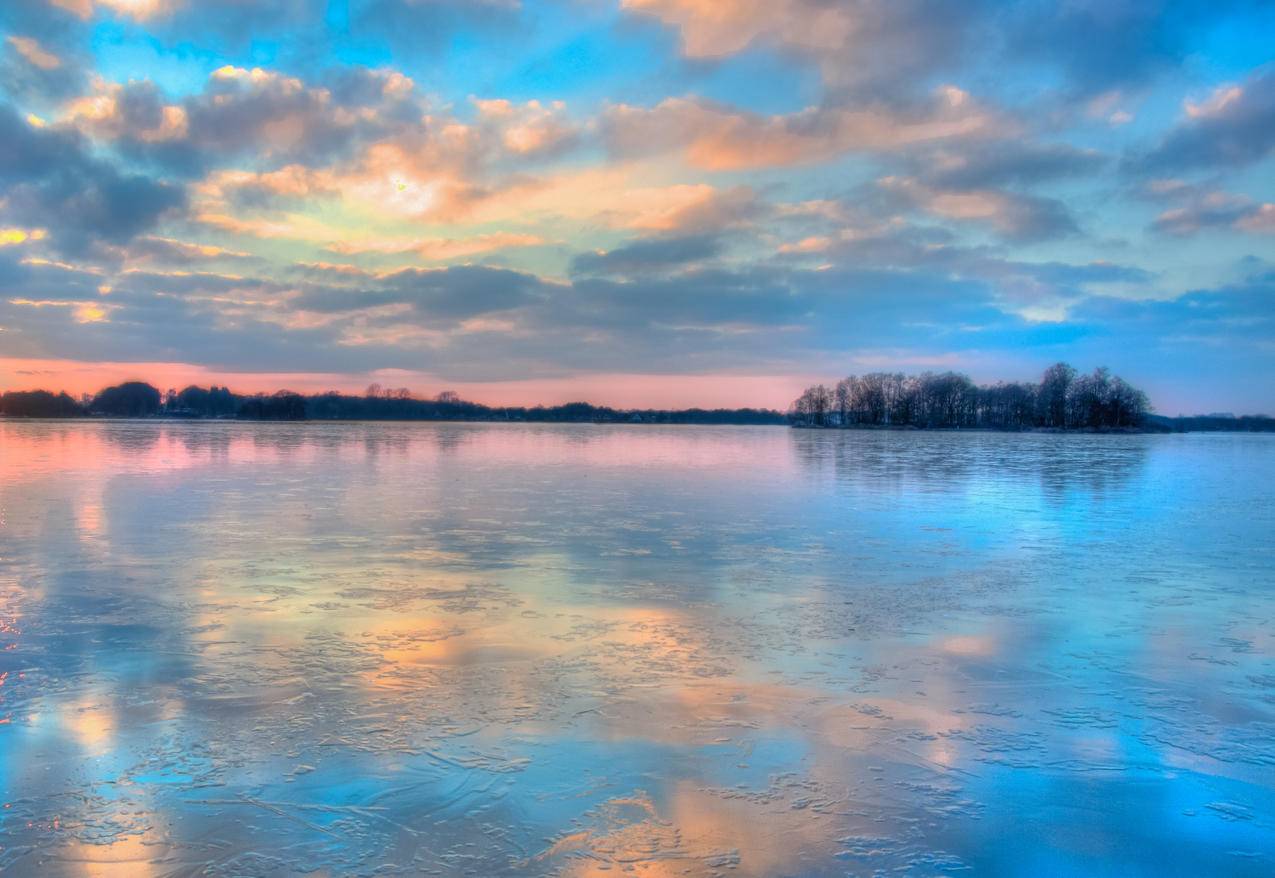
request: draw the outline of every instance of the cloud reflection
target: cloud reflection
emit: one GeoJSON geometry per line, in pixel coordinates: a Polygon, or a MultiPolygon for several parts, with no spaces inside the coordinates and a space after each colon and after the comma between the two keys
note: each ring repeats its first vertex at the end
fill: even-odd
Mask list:
{"type": "Polygon", "coordinates": [[[389,863],[409,872],[595,875],[631,868],[647,875],[1013,871],[1000,839],[1036,814],[1021,847],[1054,874],[1128,860],[1120,839],[1139,838],[1138,863],[1195,869],[1242,850],[1231,872],[1259,875],[1271,864],[1261,822],[1271,813],[1263,745],[1268,724],[1269,599],[1245,587],[1242,572],[1265,571],[1264,437],[1071,437],[520,425],[300,425],[0,422],[0,714],[2,867],[16,875],[157,874],[200,869],[267,874],[368,871],[389,863]],[[1253,511],[1251,521],[1219,514],[1232,503],[1253,511]]]}

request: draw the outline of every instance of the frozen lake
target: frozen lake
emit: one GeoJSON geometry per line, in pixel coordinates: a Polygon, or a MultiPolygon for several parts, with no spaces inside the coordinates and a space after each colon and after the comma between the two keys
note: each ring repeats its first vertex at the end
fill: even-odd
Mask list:
{"type": "Polygon", "coordinates": [[[792,431],[785,428],[414,424],[0,422],[0,871],[16,876],[355,875],[1243,875],[1275,875],[1275,435],[1087,436],[792,431]]]}

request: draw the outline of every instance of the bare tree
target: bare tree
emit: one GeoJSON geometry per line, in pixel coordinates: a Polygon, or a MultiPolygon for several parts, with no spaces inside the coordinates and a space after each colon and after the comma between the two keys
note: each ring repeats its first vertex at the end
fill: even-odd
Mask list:
{"type": "Polygon", "coordinates": [[[834,390],[834,403],[838,416],[839,426],[846,426],[851,423],[851,416],[855,379],[853,375],[838,381],[834,390]]]}
{"type": "Polygon", "coordinates": [[[812,389],[812,414],[818,426],[828,426],[828,416],[833,407],[834,393],[824,385],[820,384],[812,389]]]}
{"type": "Polygon", "coordinates": [[[1075,369],[1065,363],[1060,362],[1049,367],[1044,373],[1039,387],[1038,402],[1038,415],[1044,427],[1067,427],[1067,393],[1076,374],[1075,369]]]}

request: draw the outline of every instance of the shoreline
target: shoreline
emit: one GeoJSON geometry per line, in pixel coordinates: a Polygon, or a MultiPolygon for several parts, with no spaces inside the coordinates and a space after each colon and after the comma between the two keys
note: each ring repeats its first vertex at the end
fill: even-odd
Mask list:
{"type": "MultiPolygon", "coordinates": [[[[983,426],[955,427],[935,426],[860,424],[842,426],[768,422],[669,420],[583,420],[510,418],[308,418],[298,419],[218,417],[146,416],[135,417],[98,415],[80,416],[25,416],[0,413],[0,422],[23,423],[112,423],[117,422],[175,424],[192,423],[271,424],[430,424],[547,425],[649,427],[668,426],[691,427],[760,427],[833,432],[948,433],[969,433],[1055,435],[1154,435],[1222,433],[1260,434],[1275,433],[1275,419],[1266,419],[1270,424],[1255,428],[1238,423],[1234,426],[1202,428],[1176,427],[1168,424],[1148,427],[1096,428],[1029,427],[1018,429],[983,426]]],[[[1181,420],[1195,420],[1187,416],[1181,420]]]]}

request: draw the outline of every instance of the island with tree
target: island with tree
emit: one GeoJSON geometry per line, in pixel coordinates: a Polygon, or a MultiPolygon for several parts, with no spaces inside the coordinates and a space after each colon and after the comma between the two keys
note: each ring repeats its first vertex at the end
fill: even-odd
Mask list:
{"type": "Polygon", "coordinates": [[[821,384],[809,387],[791,404],[788,415],[793,426],[824,428],[887,428],[1103,431],[1177,431],[1194,430],[1275,431],[1275,419],[1264,416],[1214,416],[1170,418],[1154,415],[1147,394],[1102,367],[1081,375],[1071,365],[1061,362],[1048,367],[1038,383],[1009,382],[978,386],[966,375],[952,371],[911,376],[881,372],[846,377],[831,387],[821,384]]]}

